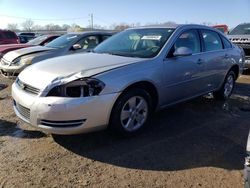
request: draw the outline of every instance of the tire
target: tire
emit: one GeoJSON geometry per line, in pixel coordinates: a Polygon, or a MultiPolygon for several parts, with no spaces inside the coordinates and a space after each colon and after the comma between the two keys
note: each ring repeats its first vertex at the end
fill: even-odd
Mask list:
{"type": "Polygon", "coordinates": [[[231,95],[233,91],[235,84],[236,75],[235,74],[233,71],[230,71],[227,75],[224,81],[224,82],[221,87],[218,91],[214,92],[214,94],[213,94],[215,99],[220,100],[227,100],[231,95]]]}
{"type": "Polygon", "coordinates": [[[123,135],[124,136],[133,136],[138,133],[147,125],[152,113],[152,101],[151,97],[149,93],[143,89],[137,88],[133,89],[131,89],[122,94],[117,100],[112,110],[111,116],[110,119],[109,127],[116,132],[123,135]]]}

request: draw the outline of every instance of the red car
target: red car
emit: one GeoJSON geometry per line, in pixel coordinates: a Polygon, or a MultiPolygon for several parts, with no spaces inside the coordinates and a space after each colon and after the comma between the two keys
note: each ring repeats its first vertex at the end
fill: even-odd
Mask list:
{"type": "Polygon", "coordinates": [[[8,30],[0,30],[0,45],[5,44],[18,44],[19,42],[18,38],[15,32],[8,30]]]}
{"type": "Polygon", "coordinates": [[[212,26],[212,27],[217,29],[221,31],[222,33],[227,34],[228,34],[229,30],[228,26],[224,24],[225,25],[216,25],[212,26]]]}
{"type": "Polygon", "coordinates": [[[12,44],[4,45],[0,45],[0,60],[3,56],[3,55],[10,51],[11,51],[23,48],[39,45],[43,46],[44,45],[55,39],[61,35],[43,35],[41,36],[40,36],[32,40],[27,43],[23,44],[12,44]]]}

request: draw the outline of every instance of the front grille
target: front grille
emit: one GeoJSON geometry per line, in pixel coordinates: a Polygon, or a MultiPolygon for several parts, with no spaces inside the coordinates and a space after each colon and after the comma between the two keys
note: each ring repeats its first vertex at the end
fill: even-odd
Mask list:
{"type": "Polygon", "coordinates": [[[1,60],[1,64],[4,65],[10,65],[10,62],[3,58],[1,60]]]}
{"type": "Polygon", "coordinates": [[[19,87],[20,88],[25,91],[32,94],[37,95],[40,93],[40,89],[33,87],[23,82],[19,79],[18,78],[16,82],[19,87]]]}
{"type": "Polygon", "coordinates": [[[40,119],[40,124],[43,125],[47,126],[60,128],[75,127],[82,125],[86,120],[87,119],[74,120],[62,121],[58,121],[46,120],[42,119],[41,121],[40,119]]]}
{"type": "Polygon", "coordinates": [[[18,111],[21,116],[24,116],[22,117],[29,121],[30,119],[30,109],[23,106],[14,101],[13,100],[14,106],[15,106],[17,111],[18,111]]]}

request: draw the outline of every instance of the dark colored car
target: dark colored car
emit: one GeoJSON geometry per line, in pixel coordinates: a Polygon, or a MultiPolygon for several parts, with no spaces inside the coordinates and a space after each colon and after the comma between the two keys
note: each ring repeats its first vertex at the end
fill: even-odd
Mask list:
{"type": "Polygon", "coordinates": [[[15,32],[8,30],[0,30],[0,45],[5,44],[18,44],[19,42],[17,35],[16,36],[15,32]]]}
{"type": "Polygon", "coordinates": [[[13,44],[1,45],[0,48],[0,60],[3,56],[3,55],[7,53],[8,52],[19,49],[33,46],[37,46],[38,45],[43,46],[60,36],[61,35],[45,35],[41,36],[29,41],[28,43],[24,44],[13,44]]]}
{"type": "Polygon", "coordinates": [[[244,49],[245,55],[245,67],[246,69],[250,69],[250,23],[245,23],[237,26],[229,33],[228,38],[235,44],[239,46],[244,49]]]}
{"type": "Polygon", "coordinates": [[[30,36],[35,37],[36,34],[32,32],[24,32],[17,34],[20,36],[30,36]]]}
{"type": "Polygon", "coordinates": [[[26,43],[30,41],[31,40],[35,39],[35,36],[23,35],[19,35],[18,38],[19,38],[19,42],[22,43],[26,43]]]}
{"type": "Polygon", "coordinates": [[[37,63],[43,60],[55,57],[67,55],[78,53],[89,52],[99,44],[106,39],[114,34],[113,32],[101,31],[90,31],[84,32],[70,33],[63,35],[52,41],[44,46],[34,46],[22,49],[15,50],[7,53],[2,57],[0,64],[0,70],[3,75],[8,77],[17,75],[25,68],[30,65],[37,63]]]}

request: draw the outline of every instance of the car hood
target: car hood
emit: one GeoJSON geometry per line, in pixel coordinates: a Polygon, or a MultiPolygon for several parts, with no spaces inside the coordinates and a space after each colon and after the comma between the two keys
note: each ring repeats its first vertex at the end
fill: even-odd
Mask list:
{"type": "Polygon", "coordinates": [[[15,59],[25,55],[28,55],[41,52],[55,50],[55,48],[51,48],[43,46],[36,46],[32,47],[24,48],[12,51],[4,55],[4,59],[10,62],[13,62],[15,59]]]}
{"type": "Polygon", "coordinates": [[[79,78],[86,77],[90,77],[97,74],[116,68],[130,64],[136,63],[144,60],[146,60],[142,58],[138,58],[124,57],[106,54],[88,53],[83,54],[79,54],[63,56],[45,60],[38,63],[30,66],[23,71],[19,75],[19,79],[23,82],[34,87],[44,90],[48,85],[56,84],[56,85],[69,82],[79,78]]]}

